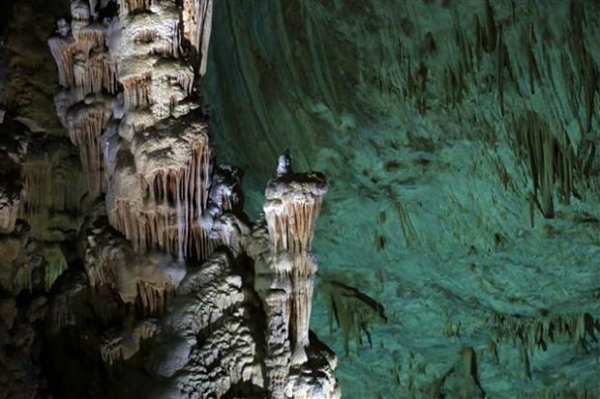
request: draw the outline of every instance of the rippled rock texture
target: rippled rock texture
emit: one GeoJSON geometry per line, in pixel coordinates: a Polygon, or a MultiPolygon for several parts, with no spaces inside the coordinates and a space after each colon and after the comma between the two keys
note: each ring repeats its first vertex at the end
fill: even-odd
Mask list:
{"type": "Polygon", "coordinates": [[[257,212],[262,204],[260,184],[281,152],[290,147],[299,168],[323,170],[331,184],[315,236],[314,249],[322,263],[311,325],[340,356],[338,374],[345,398],[438,397],[592,397],[600,395],[596,376],[598,352],[599,227],[598,84],[600,10],[594,1],[317,0],[216,2],[205,93],[210,96],[219,153],[246,168],[247,202],[257,212]]]}

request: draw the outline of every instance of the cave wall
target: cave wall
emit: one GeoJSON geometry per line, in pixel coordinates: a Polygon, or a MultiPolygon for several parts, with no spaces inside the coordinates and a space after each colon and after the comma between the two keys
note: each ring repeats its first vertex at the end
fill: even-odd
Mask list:
{"type": "MultiPolygon", "coordinates": [[[[323,276],[358,288],[385,306],[388,324],[369,327],[371,346],[363,332],[363,344],[350,344],[350,354],[340,359],[339,377],[345,397],[424,397],[428,395],[488,395],[492,397],[568,397],[599,394],[594,378],[600,273],[598,269],[598,115],[599,9],[594,1],[499,1],[285,0],[237,2],[225,0],[215,4],[215,29],[204,90],[211,99],[215,135],[221,155],[245,168],[249,209],[257,210],[262,198],[257,185],[278,153],[287,147],[301,165],[326,171],[332,185],[314,244],[323,262],[323,276]]],[[[321,295],[313,316],[317,330],[338,353],[343,353],[346,339],[342,328],[328,335],[327,295],[321,295]]]]}

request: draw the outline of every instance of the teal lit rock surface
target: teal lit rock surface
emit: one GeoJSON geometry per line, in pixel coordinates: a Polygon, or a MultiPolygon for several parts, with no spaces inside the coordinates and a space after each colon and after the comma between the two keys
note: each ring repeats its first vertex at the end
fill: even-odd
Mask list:
{"type": "Polygon", "coordinates": [[[594,397],[600,395],[597,374],[600,280],[598,234],[598,118],[599,8],[591,1],[522,1],[259,0],[242,2],[224,1],[215,4],[213,36],[205,89],[213,110],[213,125],[220,154],[244,167],[248,208],[256,212],[262,202],[260,185],[279,153],[289,147],[301,168],[322,170],[331,185],[313,243],[321,262],[311,326],[339,355],[338,375],[345,398],[464,397],[594,397]],[[341,307],[357,317],[338,315],[341,307]]]}

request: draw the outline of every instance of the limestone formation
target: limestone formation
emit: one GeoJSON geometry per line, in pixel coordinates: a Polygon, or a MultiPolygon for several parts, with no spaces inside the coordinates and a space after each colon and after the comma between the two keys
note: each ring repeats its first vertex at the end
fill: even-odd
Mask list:
{"type": "MultiPolygon", "coordinates": [[[[71,0],[71,21],[58,20],[56,33],[48,43],[57,65],[61,90],[55,95],[56,112],[78,150],[87,181],[87,196],[63,190],[62,182],[41,158],[23,165],[25,207],[45,233],[50,227],[50,213],[43,210],[84,208],[87,219],[76,227],[80,265],[70,267],[56,246],[39,246],[47,265],[41,287],[56,290],[50,302],[46,332],[57,344],[74,347],[88,354],[75,361],[84,364],[96,356],[111,373],[111,383],[95,388],[107,397],[202,398],[207,397],[340,398],[339,386],[333,372],[337,364],[334,355],[323,345],[309,341],[309,324],[317,263],[311,247],[316,221],[327,186],[323,176],[317,173],[292,174],[289,155],[282,157],[276,178],[268,184],[264,218],[254,225],[243,212],[240,168],[218,164],[209,139],[209,111],[198,101],[198,79],[205,73],[212,22],[212,0],[118,0],[71,0]],[[58,194],[48,198],[43,195],[51,185],[58,194]],[[137,376],[131,381],[121,381],[129,375],[137,376]]],[[[21,253],[21,241],[6,241],[5,253],[21,253]]],[[[31,271],[24,267],[22,288],[32,288],[31,271]]],[[[6,231],[14,226],[6,212],[6,231]]],[[[102,379],[98,370],[90,372],[95,379],[102,379]]]]}
{"type": "Polygon", "coordinates": [[[181,262],[166,254],[151,252],[141,255],[136,254],[126,240],[113,234],[109,227],[100,223],[93,227],[87,239],[88,243],[86,251],[85,263],[88,278],[92,287],[99,287],[107,286],[116,291],[124,304],[129,304],[137,306],[142,314],[154,315],[163,313],[169,300],[185,274],[185,265],[181,262]]]}
{"type": "Polygon", "coordinates": [[[293,363],[302,363],[307,360],[303,349],[309,345],[308,334],[315,275],[318,268],[316,260],[311,250],[316,220],[320,210],[324,195],[327,191],[327,184],[323,176],[317,173],[294,174],[291,169],[291,160],[288,155],[282,155],[279,159],[276,178],[270,181],[266,190],[266,201],[264,210],[273,252],[277,256],[286,255],[282,261],[273,262],[273,267],[276,274],[290,277],[292,282],[291,301],[291,333],[293,337],[293,363]]]}
{"type": "Polygon", "coordinates": [[[266,385],[271,398],[285,398],[297,395],[309,395],[300,397],[338,397],[340,391],[332,371],[336,365],[324,366],[325,374],[315,377],[320,381],[316,385],[311,382],[300,382],[294,376],[302,367],[314,370],[315,364],[307,365],[310,361],[306,350],[316,350],[309,340],[309,325],[315,276],[317,269],[316,259],[310,250],[315,224],[323,197],[327,190],[327,185],[323,176],[316,173],[294,174],[291,169],[291,159],[287,153],[280,157],[276,177],[267,185],[263,219],[257,224],[247,244],[249,253],[255,260],[255,274],[254,287],[262,302],[267,321],[266,328],[266,385]],[[321,390],[316,386],[322,383],[329,386],[321,390]],[[304,387],[299,386],[305,383],[316,389],[304,387]]]}

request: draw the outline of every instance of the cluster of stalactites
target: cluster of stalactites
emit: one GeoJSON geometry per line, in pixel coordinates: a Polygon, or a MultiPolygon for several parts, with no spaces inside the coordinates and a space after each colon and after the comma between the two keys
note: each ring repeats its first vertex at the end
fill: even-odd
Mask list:
{"type": "Polygon", "coordinates": [[[64,19],[58,22],[57,35],[51,38],[48,43],[57,65],[60,84],[64,91],[56,97],[58,116],[68,130],[73,143],[79,147],[81,160],[88,184],[88,191],[92,197],[96,197],[104,191],[102,178],[101,151],[99,144],[100,136],[112,116],[111,103],[106,101],[97,101],[90,103],[85,99],[89,94],[99,95],[105,93],[111,96],[115,95],[119,88],[117,78],[118,73],[117,62],[108,54],[108,29],[107,24],[96,21],[97,1],[73,0],[71,4],[72,20],[70,26],[64,19]]]}
{"type": "Polygon", "coordinates": [[[131,13],[137,11],[149,10],[152,5],[153,0],[119,0],[119,4],[120,8],[124,14],[131,13]]]}
{"type": "Polygon", "coordinates": [[[193,90],[195,75],[193,67],[180,57],[182,45],[181,29],[181,12],[170,2],[133,1],[127,0],[121,2],[121,6],[125,11],[111,24],[109,46],[111,54],[119,59],[118,80],[123,85],[125,108],[130,112],[145,112],[152,116],[153,123],[170,116],[178,117],[187,113],[198,105],[193,102],[183,102],[189,97],[193,90]],[[147,9],[151,7],[151,12],[138,12],[134,15],[127,15],[130,11],[147,9]]]}
{"type": "Polygon", "coordinates": [[[14,293],[18,293],[22,290],[27,290],[31,291],[37,288],[41,288],[48,292],[56,280],[61,274],[67,270],[67,262],[60,248],[56,246],[51,246],[42,249],[33,256],[32,256],[17,269],[14,275],[11,288],[14,293]],[[41,285],[34,284],[34,275],[38,269],[43,271],[41,285]]]}
{"type": "Polygon", "coordinates": [[[192,256],[200,260],[205,259],[214,249],[214,244],[204,230],[191,219],[189,226],[182,218],[190,210],[182,204],[175,209],[168,206],[159,206],[151,210],[138,210],[126,200],[117,200],[114,207],[111,222],[132,244],[134,251],[142,253],[154,248],[158,248],[180,258],[188,258],[192,256]]]}
{"type": "Polygon", "coordinates": [[[270,181],[266,190],[266,202],[264,206],[264,212],[271,244],[271,269],[275,279],[286,278],[291,281],[291,294],[287,297],[291,304],[289,336],[293,345],[292,364],[301,364],[307,360],[305,349],[309,344],[309,325],[317,262],[310,250],[315,228],[315,223],[321,207],[323,197],[328,187],[324,177],[316,173],[294,174],[291,169],[291,160],[289,155],[282,155],[279,160],[276,178],[270,181]]]}
{"type": "Polygon", "coordinates": [[[266,202],[264,206],[264,211],[274,252],[306,253],[311,250],[316,221],[321,208],[323,197],[327,191],[328,187],[324,177],[318,173],[295,174],[291,171],[289,155],[282,155],[279,161],[277,178],[270,181],[266,190],[266,202]]]}
{"type": "Polygon", "coordinates": [[[72,21],[70,25],[64,20],[58,21],[57,35],[51,38],[48,43],[58,68],[60,85],[66,88],[74,88],[78,93],[78,100],[90,93],[98,93],[105,90],[114,95],[117,89],[117,76],[116,61],[108,55],[108,28],[106,24],[94,21],[95,15],[89,3],[76,0],[72,2],[71,7],[72,21]]]}
{"type": "Polygon", "coordinates": [[[102,177],[102,154],[100,146],[100,136],[110,121],[112,115],[109,109],[102,103],[89,104],[91,105],[75,106],[70,108],[67,117],[69,132],[71,140],[79,149],[80,158],[87,180],[88,191],[94,198],[104,191],[104,180],[102,177]]]}
{"type": "Polygon", "coordinates": [[[169,282],[164,282],[163,284],[159,285],[141,280],[136,284],[137,292],[136,300],[138,306],[143,310],[143,312],[149,315],[160,314],[164,313],[169,301],[174,297],[176,287],[169,282]]]}
{"type": "Polygon", "coordinates": [[[32,236],[39,239],[47,239],[46,234],[49,227],[49,221],[54,212],[73,212],[79,209],[81,198],[85,191],[83,179],[76,171],[66,170],[51,159],[41,159],[23,163],[22,176],[24,187],[23,195],[21,203],[20,217],[28,221],[32,236]]]}
{"type": "Polygon", "coordinates": [[[308,198],[290,199],[269,199],[264,209],[270,235],[275,252],[280,252],[303,253],[309,251],[312,245],[312,239],[314,232],[316,219],[320,211],[322,201],[322,197],[313,198],[307,197],[308,198]]]}
{"type": "Polygon", "coordinates": [[[87,276],[91,286],[95,289],[100,290],[107,288],[115,291],[124,303],[134,305],[138,312],[144,315],[158,315],[163,314],[168,303],[174,295],[175,290],[185,273],[185,267],[179,262],[164,254],[155,252],[140,256],[134,256],[130,245],[123,238],[115,236],[112,229],[103,224],[98,228],[93,228],[87,240],[85,262],[87,276]]]}
{"type": "Polygon", "coordinates": [[[211,179],[211,155],[208,140],[203,139],[195,142],[192,148],[191,160],[187,167],[178,169],[156,170],[141,177],[142,201],[130,201],[127,197],[117,198],[110,216],[111,224],[131,241],[135,251],[144,252],[153,248],[159,248],[181,258],[188,258],[193,255],[196,259],[204,260],[213,252],[214,244],[204,226],[202,218],[208,202],[211,179]]]}
{"type": "Polygon", "coordinates": [[[143,108],[151,104],[150,86],[152,78],[150,73],[145,73],[138,76],[133,76],[125,80],[121,80],[124,90],[124,104],[127,109],[143,108]]]}

